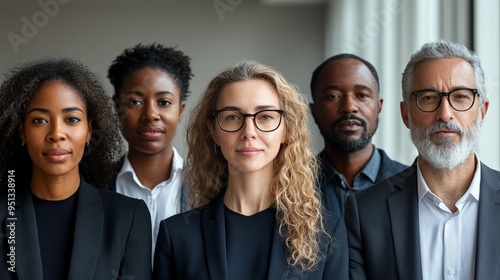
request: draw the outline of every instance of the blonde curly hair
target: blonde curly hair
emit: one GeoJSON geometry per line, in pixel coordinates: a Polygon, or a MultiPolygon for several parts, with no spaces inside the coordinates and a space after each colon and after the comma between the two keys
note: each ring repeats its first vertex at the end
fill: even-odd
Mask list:
{"type": "Polygon", "coordinates": [[[285,112],[283,116],[286,129],[286,139],[274,161],[275,174],[271,184],[271,191],[274,197],[274,205],[277,211],[277,221],[279,221],[279,231],[285,241],[289,254],[288,263],[293,266],[300,266],[302,270],[309,270],[314,268],[322,258],[319,248],[319,241],[322,236],[328,236],[324,228],[319,193],[315,186],[318,164],[310,148],[311,142],[308,123],[307,106],[304,98],[297,89],[289,84],[277,70],[254,61],[243,61],[227,69],[212,79],[200,100],[191,112],[191,116],[187,129],[187,140],[189,149],[187,157],[187,164],[185,173],[189,199],[193,208],[201,206],[212,200],[226,185],[228,177],[227,162],[223,156],[215,150],[216,145],[209,133],[207,120],[215,121],[213,116],[221,90],[229,84],[239,81],[259,79],[269,82],[278,92],[281,108],[285,112]]]}

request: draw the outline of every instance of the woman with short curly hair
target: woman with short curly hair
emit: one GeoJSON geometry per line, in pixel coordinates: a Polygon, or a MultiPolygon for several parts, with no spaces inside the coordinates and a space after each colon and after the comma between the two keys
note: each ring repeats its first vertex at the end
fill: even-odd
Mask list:
{"type": "Polygon", "coordinates": [[[142,280],[151,277],[150,247],[151,233],[148,210],[143,201],[100,189],[107,186],[115,169],[116,161],[124,152],[111,100],[106,94],[98,78],[78,61],[67,59],[53,59],[49,58],[19,66],[10,72],[0,87],[0,134],[2,138],[0,145],[0,221],[10,221],[12,228],[1,227],[0,236],[14,236],[14,241],[0,237],[0,279],[114,279],[125,273],[142,280]]]}
{"type": "Polygon", "coordinates": [[[173,144],[173,140],[182,117],[188,92],[191,77],[190,58],[181,51],[174,48],[155,43],[147,45],[139,44],[131,48],[125,49],[120,55],[115,58],[108,71],[108,77],[114,87],[113,99],[118,110],[122,128],[122,132],[128,146],[127,155],[123,157],[121,166],[111,185],[110,189],[131,197],[141,199],[145,201],[151,213],[153,250],[160,222],[164,219],[187,209],[182,173],[184,165],[184,160],[173,144]]]}
{"type": "Polygon", "coordinates": [[[227,69],[213,79],[192,113],[187,130],[187,139],[189,147],[187,162],[187,175],[188,196],[195,209],[163,221],[160,227],[154,266],[154,279],[287,279],[296,275],[308,279],[347,279],[347,245],[345,228],[342,219],[337,215],[323,211],[315,184],[317,164],[310,149],[311,141],[309,130],[306,104],[302,95],[282,77],[278,71],[268,66],[252,61],[245,61],[227,69]]]}

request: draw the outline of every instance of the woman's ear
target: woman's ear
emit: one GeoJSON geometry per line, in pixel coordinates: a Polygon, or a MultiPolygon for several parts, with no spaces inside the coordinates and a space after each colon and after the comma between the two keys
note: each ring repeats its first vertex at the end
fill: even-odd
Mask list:
{"type": "Polygon", "coordinates": [[[92,124],[93,120],[89,120],[88,123],[88,131],[86,137],[86,141],[85,141],[86,143],[90,142],[90,141],[92,137],[92,124]]]}
{"type": "Polygon", "coordinates": [[[24,126],[22,122],[18,125],[18,130],[19,136],[23,144],[27,143],[26,142],[25,137],[24,126]]]}
{"type": "Polygon", "coordinates": [[[180,123],[182,119],[184,110],[186,105],[186,103],[185,102],[181,102],[180,107],[178,121],[178,123],[180,123]]]}
{"type": "Polygon", "coordinates": [[[207,127],[214,142],[218,145],[219,145],[216,132],[215,133],[215,129],[213,125],[213,121],[214,120],[210,119],[207,122],[207,127]]]}

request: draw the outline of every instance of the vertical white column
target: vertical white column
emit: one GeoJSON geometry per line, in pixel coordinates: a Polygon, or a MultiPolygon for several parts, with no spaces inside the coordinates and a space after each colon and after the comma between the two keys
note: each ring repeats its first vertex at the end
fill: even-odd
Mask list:
{"type": "Polygon", "coordinates": [[[500,14],[500,3],[496,0],[483,0],[479,1],[474,1],[474,48],[476,52],[481,59],[486,78],[486,88],[490,104],[485,120],[482,127],[480,143],[477,151],[482,161],[491,167],[498,170],[500,169],[500,70],[500,20],[498,15],[500,14]]]}
{"type": "Polygon", "coordinates": [[[411,164],[417,154],[416,150],[410,139],[408,131],[402,122],[400,114],[399,103],[402,99],[401,94],[401,74],[411,54],[425,42],[438,40],[440,36],[440,16],[441,6],[439,1],[431,0],[377,0],[373,1],[361,0],[329,0],[327,8],[325,43],[325,58],[335,54],[346,52],[358,55],[371,62],[376,68],[379,74],[381,89],[381,95],[384,99],[384,103],[378,130],[373,139],[376,146],[385,150],[392,158],[407,164],[411,164]]]}

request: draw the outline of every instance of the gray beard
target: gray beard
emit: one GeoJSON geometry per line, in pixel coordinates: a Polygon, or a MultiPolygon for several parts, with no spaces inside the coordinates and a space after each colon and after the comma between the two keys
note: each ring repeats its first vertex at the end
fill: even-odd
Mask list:
{"type": "Polygon", "coordinates": [[[458,124],[451,122],[440,122],[432,125],[425,129],[421,128],[413,123],[412,117],[409,117],[410,129],[412,140],[419,152],[419,155],[432,166],[437,169],[446,169],[450,170],[464,162],[475,149],[478,144],[481,125],[480,110],[477,119],[475,123],[471,123],[466,131],[458,124]],[[453,144],[451,137],[444,137],[439,139],[439,143],[436,145],[432,142],[430,137],[431,133],[443,128],[457,131],[462,137],[461,141],[457,144],[453,144]]]}

